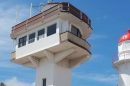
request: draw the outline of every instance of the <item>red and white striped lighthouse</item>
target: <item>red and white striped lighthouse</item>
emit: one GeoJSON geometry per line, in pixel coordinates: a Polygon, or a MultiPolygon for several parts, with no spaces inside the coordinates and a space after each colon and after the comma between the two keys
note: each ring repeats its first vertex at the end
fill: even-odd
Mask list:
{"type": "Polygon", "coordinates": [[[118,48],[118,60],[113,63],[113,65],[117,70],[119,74],[119,79],[118,86],[130,86],[130,30],[128,30],[128,32],[119,39],[118,48]]]}

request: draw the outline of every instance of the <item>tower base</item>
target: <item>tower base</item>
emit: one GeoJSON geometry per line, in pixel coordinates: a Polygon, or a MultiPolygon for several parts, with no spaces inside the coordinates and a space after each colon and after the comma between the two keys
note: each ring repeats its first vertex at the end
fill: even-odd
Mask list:
{"type": "Polygon", "coordinates": [[[71,86],[71,69],[67,67],[68,61],[63,61],[65,62],[61,64],[65,64],[61,66],[62,65],[58,65],[62,63],[54,63],[52,59],[48,60],[49,59],[43,59],[41,60],[40,61],[39,65],[36,69],[36,86],[71,86]]]}

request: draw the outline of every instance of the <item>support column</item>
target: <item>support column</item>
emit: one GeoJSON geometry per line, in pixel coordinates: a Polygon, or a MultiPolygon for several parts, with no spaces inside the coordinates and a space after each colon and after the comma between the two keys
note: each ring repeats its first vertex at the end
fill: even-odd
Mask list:
{"type": "Polygon", "coordinates": [[[35,57],[30,56],[29,58],[28,58],[35,68],[38,67],[39,63],[39,59],[38,59],[35,57]]]}
{"type": "MultiPolygon", "coordinates": [[[[74,49],[70,49],[56,54],[54,54],[51,52],[46,50],[44,53],[46,54],[46,58],[45,56],[44,58],[40,60],[38,67],[36,69],[36,86],[43,86],[43,79],[46,79],[46,86],[71,86],[71,69],[67,66],[62,66],[57,63],[62,62],[63,58],[64,60],[65,58],[66,57],[72,54],[75,50],[74,49]]],[[[65,65],[67,65],[70,63],[68,62],[70,61],[66,60],[62,63],[65,65]]]]}

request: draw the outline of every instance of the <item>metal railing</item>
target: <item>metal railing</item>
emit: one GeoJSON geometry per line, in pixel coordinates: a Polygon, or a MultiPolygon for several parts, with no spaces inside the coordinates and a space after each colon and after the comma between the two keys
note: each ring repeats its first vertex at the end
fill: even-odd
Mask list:
{"type": "Polygon", "coordinates": [[[90,49],[91,46],[90,45],[87,41],[86,43],[86,40],[83,39],[78,37],[79,36],[77,36],[73,34],[69,31],[62,33],[60,35],[61,40],[60,38],[61,42],[68,41],[69,41],[75,44],[80,47],[81,47],[86,50],[91,54],[90,49]]]}
{"type": "Polygon", "coordinates": [[[78,18],[89,25],[91,28],[91,20],[86,16],[88,15],[86,15],[78,9],[74,7],[74,6],[68,3],[61,3],[57,4],[57,5],[52,7],[49,9],[42,12],[37,15],[33,16],[33,17],[26,20],[12,27],[12,34],[23,29],[25,29],[29,26],[36,24],[36,23],[44,21],[44,19],[48,18],[54,15],[59,14],[59,12],[66,12],[71,14],[78,18]]]}
{"type": "MultiPolygon", "coordinates": [[[[86,50],[91,54],[90,49],[91,45],[85,40],[75,35],[71,32],[70,31],[66,31],[66,32],[60,34],[61,39],[60,39],[62,42],[67,40],[68,41],[69,41],[75,44],[80,47],[84,48],[86,50]]],[[[16,51],[15,51],[11,53],[11,57],[13,61],[14,60],[16,59],[16,51]]]]}

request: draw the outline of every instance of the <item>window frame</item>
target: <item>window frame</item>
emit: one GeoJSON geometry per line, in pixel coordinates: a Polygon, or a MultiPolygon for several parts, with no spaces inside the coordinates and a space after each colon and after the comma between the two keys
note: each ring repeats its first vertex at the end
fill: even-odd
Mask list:
{"type": "Polygon", "coordinates": [[[82,38],[82,34],[79,28],[73,25],[71,25],[71,33],[76,36],[80,38],[82,38]],[[74,28],[76,32],[72,32],[74,31],[74,28]],[[73,30],[72,31],[72,29],[73,29],[73,30]]]}
{"type": "Polygon", "coordinates": [[[28,44],[35,42],[36,33],[34,32],[28,35],[28,44]],[[31,38],[30,39],[31,36],[35,36],[31,38]]]}
{"type": "Polygon", "coordinates": [[[24,36],[18,39],[18,48],[22,47],[26,45],[27,37],[28,36],[24,36]]]}
{"type": "Polygon", "coordinates": [[[56,34],[57,33],[57,23],[55,23],[48,26],[47,26],[47,31],[46,31],[47,33],[46,34],[47,34],[47,37],[56,34]],[[51,31],[49,31],[49,28],[50,30],[55,29],[55,31],[51,33],[50,33],[51,31]],[[50,28],[55,25],[55,28],[50,28]],[[49,32],[49,33],[48,33],[49,32]]]}
{"type": "Polygon", "coordinates": [[[39,40],[45,37],[45,32],[45,28],[42,28],[44,29],[38,30],[37,35],[37,40],[39,40]],[[43,30],[44,32],[41,34],[38,33],[41,31],[43,30]]]}

